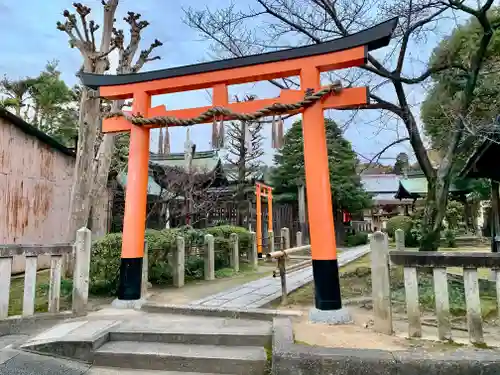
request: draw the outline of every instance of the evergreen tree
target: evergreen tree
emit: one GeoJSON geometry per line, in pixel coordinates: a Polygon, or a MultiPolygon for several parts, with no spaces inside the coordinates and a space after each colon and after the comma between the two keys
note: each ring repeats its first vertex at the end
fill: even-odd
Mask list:
{"type": "MultiPolygon", "coordinates": [[[[329,119],[325,119],[331,190],[332,188],[332,200],[335,208],[348,210],[349,212],[354,213],[370,206],[371,202],[370,196],[364,191],[357,171],[358,161],[350,143],[343,136],[335,122],[329,119]]],[[[276,168],[272,176],[275,196],[277,200],[297,200],[297,182],[305,179],[302,127],[302,121],[296,121],[285,135],[284,145],[275,155],[276,168]]]]}

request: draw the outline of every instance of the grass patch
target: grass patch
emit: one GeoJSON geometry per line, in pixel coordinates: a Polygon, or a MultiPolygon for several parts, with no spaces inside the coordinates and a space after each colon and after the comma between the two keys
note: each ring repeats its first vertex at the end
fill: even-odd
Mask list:
{"type": "MultiPolygon", "coordinates": [[[[366,287],[366,281],[356,276],[358,273],[365,274],[366,270],[370,270],[370,266],[371,258],[369,253],[344,266],[339,269],[341,276],[341,293],[344,298],[353,293],[356,296],[361,296],[364,294],[366,287]],[[359,280],[359,284],[355,283],[359,280]]],[[[288,305],[309,306],[314,304],[314,283],[310,283],[294,291],[288,295],[288,305]]],[[[272,305],[276,307],[280,305],[279,301],[272,305]]]]}
{"type": "Polygon", "coordinates": [[[222,278],[228,278],[240,275],[244,275],[249,274],[256,272],[256,271],[251,265],[246,263],[242,263],[241,265],[240,263],[239,271],[237,272],[232,268],[222,268],[215,271],[215,277],[219,279],[222,278]]]}
{"type": "MultiPolygon", "coordinates": [[[[49,269],[37,273],[35,299],[35,312],[48,312],[48,299],[49,293],[50,273],[49,269]]],[[[9,302],[9,316],[18,315],[22,315],[22,310],[24,291],[24,276],[18,276],[11,279],[11,284],[9,302]]],[[[70,310],[72,301],[72,280],[66,280],[62,279],[61,284],[60,311],[70,310]]]]}
{"type": "MultiPolygon", "coordinates": [[[[340,268],[341,279],[340,280],[341,294],[344,300],[371,296],[372,285],[371,280],[370,254],[368,254],[351,263],[340,268]]],[[[462,276],[449,274],[448,279],[450,313],[456,317],[462,317],[466,315],[466,307],[464,286],[462,276]]],[[[418,270],[419,292],[420,307],[423,312],[434,312],[435,306],[434,287],[432,273],[425,270],[418,270]]],[[[391,286],[393,306],[395,312],[405,313],[406,308],[403,267],[393,267],[391,271],[391,286]]],[[[486,280],[479,280],[481,307],[483,318],[487,319],[497,315],[497,308],[495,284],[486,280]]],[[[314,285],[311,283],[295,291],[288,296],[288,305],[309,306],[314,305],[314,285]]]]}

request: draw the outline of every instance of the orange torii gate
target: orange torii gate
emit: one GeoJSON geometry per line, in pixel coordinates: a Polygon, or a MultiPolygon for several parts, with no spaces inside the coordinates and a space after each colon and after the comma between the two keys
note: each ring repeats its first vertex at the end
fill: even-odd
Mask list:
{"type": "Polygon", "coordinates": [[[144,245],[150,133],[151,128],[166,126],[184,126],[211,121],[216,116],[229,120],[251,111],[260,111],[261,115],[269,115],[274,108],[278,114],[302,112],[305,168],[312,261],[315,286],[315,303],[318,310],[341,310],[341,302],[332,205],[323,111],[332,108],[354,108],[369,103],[368,87],[347,88],[333,94],[331,88],[321,89],[320,72],[364,65],[367,61],[368,52],[388,45],[398,20],[392,19],[369,29],[341,38],[319,44],[238,58],[134,74],[114,75],[100,75],[81,73],[80,78],[85,86],[99,91],[99,96],[110,100],[133,99],[132,116],[121,114],[103,119],[102,132],[130,132],[130,143],[120,275],[118,299],[131,301],[141,299],[141,273],[144,245]],[[227,86],[237,84],[288,77],[300,76],[300,90],[282,90],[279,98],[229,103],[227,86]],[[213,106],[169,111],[163,106],[151,107],[151,96],[155,95],[209,88],[213,89],[213,106]],[[262,108],[267,106],[267,113],[262,112],[262,108]],[[316,95],[311,95],[311,91],[316,91],[316,95]]]}
{"type": "Polygon", "coordinates": [[[256,183],[255,187],[256,189],[255,193],[256,195],[256,237],[258,253],[258,257],[261,258],[263,257],[263,251],[262,228],[262,197],[267,198],[268,202],[268,232],[273,232],[273,223],[272,200],[273,199],[272,192],[272,188],[262,183],[256,183]]]}

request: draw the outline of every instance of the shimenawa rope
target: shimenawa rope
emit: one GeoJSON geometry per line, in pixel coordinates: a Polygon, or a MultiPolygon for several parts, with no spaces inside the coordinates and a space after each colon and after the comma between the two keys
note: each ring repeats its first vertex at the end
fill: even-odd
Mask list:
{"type": "Polygon", "coordinates": [[[231,119],[245,121],[253,121],[262,117],[279,114],[306,108],[320,100],[325,96],[331,93],[338,93],[343,89],[339,80],[332,84],[312,94],[307,91],[304,99],[298,102],[290,104],[286,104],[276,103],[251,113],[236,113],[224,107],[214,107],[193,118],[185,119],[181,119],[171,116],[159,116],[150,118],[146,118],[136,115],[129,115],[121,111],[104,114],[104,118],[123,117],[135,125],[152,125],[175,126],[186,126],[204,123],[211,121],[215,118],[222,117],[226,119],[231,119]]]}

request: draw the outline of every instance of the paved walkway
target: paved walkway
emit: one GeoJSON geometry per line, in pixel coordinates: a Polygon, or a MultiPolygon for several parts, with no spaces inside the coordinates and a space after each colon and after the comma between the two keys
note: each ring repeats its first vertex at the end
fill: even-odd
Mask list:
{"type": "MultiPolygon", "coordinates": [[[[281,285],[279,277],[275,278],[269,276],[261,279],[244,284],[216,294],[191,302],[190,305],[232,308],[259,308],[281,297],[281,285]]],[[[313,277],[312,272],[312,267],[308,267],[301,270],[293,272],[287,275],[287,289],[289,293],[312,281],[313,277]]],[[[370,251],[369,245],[362,246],[346,249],[338,253],[338,260],[339,266],[343,266],[353,261],[366,254],[370,251]]]]}

